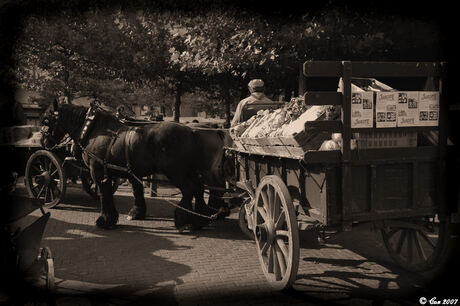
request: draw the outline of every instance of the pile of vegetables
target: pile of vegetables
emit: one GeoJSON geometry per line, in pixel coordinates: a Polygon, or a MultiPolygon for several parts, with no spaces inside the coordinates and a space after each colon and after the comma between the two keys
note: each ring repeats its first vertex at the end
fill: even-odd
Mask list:
{"type": "Polygon", "coordinates": [[[230,130],[231,135],[238,138],[242,137],[257,138],[265,137],[288,136],[293,135],[303,130],[307,118],[301,118],[302,116],[309,115],[308,110],[313,114],[314,120],[326,111],[324,106],[317,107],[315,106],[312,107],[305,104],[302,97],[293,98],[281,108],[273,110],[261,110],[255,115],[248,120],[233,127],[230,130]]]}

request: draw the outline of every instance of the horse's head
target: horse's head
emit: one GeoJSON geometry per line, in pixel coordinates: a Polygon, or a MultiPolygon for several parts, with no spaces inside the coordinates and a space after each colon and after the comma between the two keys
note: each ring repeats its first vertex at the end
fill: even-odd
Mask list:
{"type": "Polygon", "coordinates": [[[52,104],[48,107],[43,116],[42,121],[42,128],[41,130],[42,136],[40,141],[42,146],[47,149],[50,149],[54,147],[59,144],[67,133],[64,128],[64,124],[62,118],[59,114],[59,102],[55,99],[52,104]]]}

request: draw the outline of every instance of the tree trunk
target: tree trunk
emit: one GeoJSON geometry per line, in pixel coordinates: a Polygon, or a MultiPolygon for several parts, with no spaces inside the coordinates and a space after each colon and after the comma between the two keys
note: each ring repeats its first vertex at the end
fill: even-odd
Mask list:
{"type": "Polygon", "coordinates": [[[70,92],[66,91],[65,94],[65,100],[67,101],[64,101],[68,104],[72,104],[71,96],[70,92]]]}
{"type": "Polygon", "coordinates": [[[179,122],[180,115],[181,97],[182,91],[181,87],[181,83],[180,82],[177,84],[176,91],[175,99],[174,112],[174,120],[175,122],[179,122]]]}
{"type": "Polygon", "coordinates": [[[66,70],[65,69],[63,77],[64,81],[64,91],[65,103],[70,104],[72,104],[71,98],[71,94],[69,82],[70,76],[69,72],[66,70]]]}
{"type": "Polygon", "coordinates": [[[231,99],[230,95],[229,90],[226,86],[224,89],[224,94],[225,112],[225,117],[226,119],[224,128],[228,128],[230,127],[231,117],[230,119],[231,113],[230,114],[231,108],[231,99]]]}

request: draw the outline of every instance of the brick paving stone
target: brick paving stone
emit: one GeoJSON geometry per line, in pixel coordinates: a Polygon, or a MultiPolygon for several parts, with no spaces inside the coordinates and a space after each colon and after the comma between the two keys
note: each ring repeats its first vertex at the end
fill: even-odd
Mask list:
{"type": "MultiPolygon", "coordinates": [[[[99,214],[93,200],[72,186],[67,192],[66,200],[55,209],[50,210],[51,216],[42,241],[42,246],[49,246],[53,253],[56,275],[61,281],[57,286],[58,296],[57,305],[87,305],[88,299],[95,300],[91,295],[85,299],[86,292],[97,293],[112,305],[133,305],[139,302],[159,299],[167,304],[182,305],[297,305],[330,303],[361,306],[371,304],[393,305],[401,302],[418,304],[417,289],[427,281],[422,276],[404,272],[392,263],[377,232],[347,232],[330,239],[318,249],[301,248],[298,274],[292,290],[285,292],[275,292],[270,288],[260,267],[254,242],[247,239],[237,225],[237,211],[225,220],[214,222],[210,227],[192,234],[179,234],[173,225],[173,207],[161,199],[147,197],[148,215],[145,221],[127,221],[126,215],[134,201],[127,188],[121,188],[115,195],[115,201],[120,214],[119,224],[116,229],[106,231],[96,228],[94,224],[99,214]],[[71,297],[78,292],[83,296],[71,297]]],[[[41,215],[38,211],[32,214],[32,218],[41,215]]],[[[177,202],[178,198],[170,198],[177,202]]]]}

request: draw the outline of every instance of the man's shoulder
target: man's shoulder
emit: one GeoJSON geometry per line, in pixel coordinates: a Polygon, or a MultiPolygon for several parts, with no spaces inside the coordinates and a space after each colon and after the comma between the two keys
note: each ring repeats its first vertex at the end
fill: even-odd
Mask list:
{"type": "Polygon", "coordinates": [[[268,103],[273,102],[273,101],[263,94],[261,95],[251,95],[240,102],[249,103],[268,103]]]}

